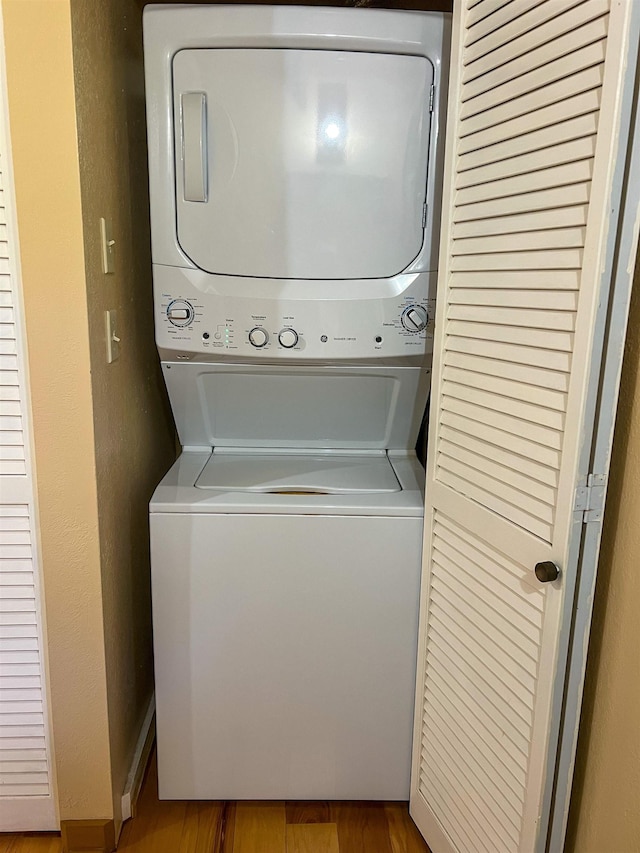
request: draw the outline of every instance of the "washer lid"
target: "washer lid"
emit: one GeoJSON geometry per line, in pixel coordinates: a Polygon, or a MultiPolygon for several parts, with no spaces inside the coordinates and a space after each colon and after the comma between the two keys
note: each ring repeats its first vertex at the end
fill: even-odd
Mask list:
{"type": "Polygon", "coordinates": [[[270,494],[359,494],[400,492],[401,488],[386,455],[324,455],[310,454],[218,453],[214,451],[195,483],[197,488],[227,491],[239,491],[270,494]]]}
{"type": "Polygon", "coordinates": [[[180,247],[195,265],[210,273],[264,278],[295,279],[366,279],[392,276],[407,268],[422,250],[430,127],[429,98],[434,68],[426,57],[363,52],[284,49],[182,49],[173,58],[174,135],[177,229],[180,247]]]}

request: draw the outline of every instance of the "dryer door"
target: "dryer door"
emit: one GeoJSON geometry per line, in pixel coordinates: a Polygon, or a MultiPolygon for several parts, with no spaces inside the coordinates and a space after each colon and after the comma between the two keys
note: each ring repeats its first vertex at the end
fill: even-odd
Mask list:
{"type": "Polygon", "coordinates": [[[211,273],[257,277],[312,279],[343,279],[389,277],[407,268],[422,248],[430,123],[429,98],[434,69],[425,57],[339,51],[267,49],[193,49],[178,51],[173,61],[177,229],[181,248],[197,266],[211,273]]]}

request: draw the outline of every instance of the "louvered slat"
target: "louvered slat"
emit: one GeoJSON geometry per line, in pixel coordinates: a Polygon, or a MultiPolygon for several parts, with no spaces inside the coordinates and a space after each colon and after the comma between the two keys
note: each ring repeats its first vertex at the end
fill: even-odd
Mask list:
{"type": "MultiPolygon", "coordinates": [[[[487,375],[489,383],[492,377],[499,377],[524,383],[529,386],[527,390],[527,396],[529,400],[536,396],[539,389],[547,389],[563,392],[567,392],[569,383],[567,374],[563,372],[555,372],[536,366],[502,360],[494,357],[484,357],[451,349],[446,355],[444,365],[462,369],[468,372],[470,382],[474,381],[473,374],[487,375]]],[[[541,405],[548,405],[545,401],[541,405]]]]}
{"type": "MultiPolygon", "coordinates": [[[[481,130],[471,131],[460,138],[459,153],[464,154],[491,145],[504,144],[505,139],[511,140],[533,134],[554,124],[559,124],[572,118],[597,111],[600,106],[600,89],[592,89],[561,101],[513,118],[501,125],[495,125],[481,130]]],[[[536,150],[530,144],[525,150],[536,150]]],[[[514,154],[513,146],[509,153],[514,154]]]]}
{"type": "Polygon", "coordinates": [[[465,43],[468,46],[514,20],[538,4],[541,0],[521,0],[515,3],[510,0],[503,0],[497,4],[479,3],[476,7],[476,14],[468,14],[468,34],[465,43]]]}
{"type": "MultiPolygon", "coordinates": [[[[506,772],[506,768],[500,768],[503,772],[497,774],[501,779],[494,778],[486,771],[487,761],[495,761],[495,755],[485,748],[482,741],[473,737],[470,731],[465,727],[461,727],[462,735],[458,740],[451,738],[449,727],[443,722],[446,717],[455,723],[457,715],[451,711],[444,697],[438,697],[437,707],[431,708],[427,707],[424,717],[425,722],[436,736],[428,741],[424,748],[438,750],[439,746],[446,744],[445,750],[457,765],[456,781],[462,776],[472,782],[472,787],[475,791],[475,799],[485,812],[489,811],[513,837],[517,838],[518,813],[522,805],[523,785],[516,782],[511,772],[506,772]]],[[[521,771],[517,771],[517,775],[521,778],[521,771]]]]}
{"type": "Polygon", "coordinates": [[[548,291],[579,290],[580,272],[576,270],[557,270],[550,272],[546,270],[519,270],[515,271],[493,271],[489,273],[482,271],[466,271],[462,273],[452,273],[448,283],[451,290],[458,288],[477,288],[486,290],[505,289],[527,289],[532,288],[548,291]]]}
{"type": "Polygon", "coordinates": [[[505,431],[469,416],[474,412],[464,411],[458,413],[452,410],[444,409],[442,413],[442,426],[449,426],[462,435],[467,436],[479,443],[504,449],[522,457],[529,458],[542,465],[558,470],[560,463],[560,455],[559,451],[548,448],[529,440],[505,431]]]}
{"type": "MultiPolygon", "coordinates": [[[[27,474],[24,429],[22,415],[22,397],[17,358],[17,329],[15,311],[15,294],[9,270],[10,248],[6,223],[6,208],[2,207],[0,211],[0,267],[3,271],[0,298],[0,475],[23,476],[27,474]]],[[[5,538],[5,544],[12,544],[12,538],[5,538]]]]}
{"type": "MultiPolygon", "coordinates": [[[[434,587],[434,600],[438,599],[438,609],[447,621],[447,625],[440,627],[441,634],[445,632],[447,626],[456,626],[460,632],[459,637],[463,643],[463,637],[467,636],[470,644],[475,648],[479,648],[484,654],[488,662],[493,662],[496,667],[501,669],[514,679],[514,683],[520,683],[531,690],[535,679],[535,662],[523,654],[512,656],[496,645],[493,639],[484,629],[484,622],[473,608],[463,605],[454,606],[451,602],[434,587]]],[[[433,617],[437,620],[441,617],[433,617]]]]}
{"type": "MultiPolygon", "coordinates": [[[[516,396],[508,396],[491,392],[484,388],[474,387],[473,383],[458,383],[445,380],[443,384],[444,392],[452,398],[487,408],[495,412],[501,412],[521,419],[535,425],[539,425],[560,431],[564,425],[564,416],[563,412],[552,409],[520,399],[521,393],[516,396]]],[[[535,437],[545,443],[550,434],[538,432],[535,437]]]]}
{"type": "Polygon", "coordinates": [[[448,827],[448,834],[455,844],[457,850],[463,850],[469,853],[492,853],[485,846],[479,847],[477,837],[472,831],[469,836],[466,831],[468,821],[464,804],[460,802],[460,795],[454,786],[450,785],[446,775],[447,765],[439,772],[438,766],[424,760],[424,751],[420,756],[423,764],[433,766],[438,779],[438,784],[434,785],[432,776],[424,772],[420,774],[419,783],[419,789],[429,800],[432,809],[441,824],[448,827]]]}
{"type": "MultiPolygon", "coordinates": [[[[474,203],[470,203],[456,208],[455,222],[490,219],[494,217],[508,216],[584,204],[589,201],[589,187],[587,182],[582,182],[568,186],[546,189],[515,195],[505,198],[484,200],[474,203]]],[[[515,267],[523,269],[538,269],[532,265],[537,260],[544,259],[542,255],[528,259],[528,264],[522,263],[515,267]]],[[[577,263],[580,259],[574,256],[572,263],[577,263]]],[[[553,268],[546,264],[543,269],[553,268]]]]}
{"type": "Polygon", "coordinates": [[[467,15],[468,27],[477,26],[480,22],[484,20],[489,16],[494,14],[502,8],[512,2],[512,0],[468,0],[467,5],[467,15]]]}
{"type": "Polygon", "coordinates": [[[548,167],[549,163],[562,165],[581,160],[589,160],[593,158],[595,151],[595,134],[590,134],[579,138],[562,142],[542,150],[535,150],[524,153],[516,153],[512,156],[501,159],[490,163],[469,168],[459,173],[456,186],[460,188],[475,186],[502,179],[530,173],[538,173],[548,167]]]}
{"type": "Polygon", "coordinates": [[[24,649],[25,648],[34,650],[38,650],[38,645],[37,638],[34,637],[30,638],[5,638],[0,635],[0,650],[24,649]]]}
{"type": "MultiPolygon", "coordinates": [[[[452,366],[448,363],[443,372],[443,378],[445,382],[452,382],[472,388],[492,392],[508,398],[519,400],[522,396],[521,381],[513,381],[511,378],[507,379],[475,372],[473,368],[486,366],[491,369],[493,363],[484,361],[481,365],[476,364],[470,359],[464,365],[467,369],[457,366],[452,366]]],[[[563,412],[566,406],[566,394],[543,387],[530,387],[528,390],[527,403],[558,411],[563,412]]]]}
{"type": "Polygon", "coordinates": [[[31,539],[32,535],[28,506],[23,504],[5,504],[0,507],[0,797],[49,796],[50,790],[44,735],[45,721],[42,688],[42,671],[36,620],[36,593],[34,582],[31,539]]]}
{"type": "Polygon", "coordinates": [[[582,267],[604,65],[607,3],[603,0],[575,3],[524,5],[518,1],[468,31],[458,136],[458,173],[454,202],[451,253],[450,305],[447,314],[444,380],[442,386],[443,427],[450,431],[438,449],[437,476],[442,482],[548,542],[552,538],[555,511],[557,466],[562,445],[567,388],[561,376],[571,371],[577,299],[564,291],[575,287],[560,278],[582,267]],[[579,31],[571,64],[562,52],[575,29],[579,31]],[[517,98],[506,98],[515,75],[523,83],[517,98]],[[477,70],[494,81],[480,92],[477,70]],[[528,446],[531,464],[517,467],[528,446]],[[486,383],[481,379],[485,370],[497,379],[486,383]],[[523,46],[536,55],[523,57],[523,46]]]}
{"type": "MultiPolygon", "coordinates": [[[[562,150],[563,145],[581,138],[595,135],[597,131],[598,114],[594,111],[571,119],[559,121],[554,125],[525,133],[517,138],[517,147],[511,138],[496,142],[490,146],[473,149],[469,146],[466,152],[460,153],[458,174],[462,174],[492,164],[497,164],[498,169],[503,162],[508,162],[513,158],[550,149],[562,150]]],[[[545,166],[554,161],[547,159],[545,166]]]]}
{"type": "Polygon", "coordinates": [[[461,812],[468,839],[482,832],[489,849],[511,851],[518,847],[526,781],[527,753],[535,697],[544,591],[537,589],[516,595],[513,586],[527,572],[523,567],[517,566],[442,514],[435,514],[432,545],[434,562],[429,597],[430,624],[427,638],[425,707],[422,734],[422,791],[438,811],[432,795],[444,777],[446,781],[445,799],[458,790],[483,803],[483,814],[490,813],[493,819],[480,830],[480,815],[461,812]],[[519,663],[513,656],[514,647],[526,653],[519,663]],[[491,574],[480,573],[480,566],[491,565],[491,574]],[[511,740],[506,750],[502,738],[507,731],[511,740]],[[446,594],[447,587],[456,594],[452,598],[446,594]],[[469,717],[461,708],[473,711],[469,717]]]}
{"type": "Polygon", "coordinates": [[[527,769],[527,742],[521,731],[499,712],[490,697],[474,688],[471,681],[458,670],[446,656],[438,654],[437,646],[434,652],[429,654],[429,670],[433,690],[451,691],[454,696],[454,704],[464,709],[469,724],[481,729],[485,738],[495,745],[502,745],[518,769],[527,769]]]}
{"type": "Polygon", "coordinates": [[[6,748],[0,739],[0,749],[4,761],[46,761],[46,749],[42,748],[27,747],[15,749],[10,748],[6,748]]]}
{"type": "Polygon", "coordinates": [[[439,539],[434,557],[440,567],[440,571],[434,573],[434,577],[440,577],[442,586],[441,593],[447,598],[447,590],[455,590],[457,594],[454,602],[459,609],[466,606],[476,612],[477,617],[468,612],[470,620],[477,619],[477,626],[485,625],[488,633],[498,632],[499,636],[507,637],[512,641],[509,647],[514,658],[523,661],[522,653],[535,661],[537,657],[537,644],[541,625],[536,623],[536,615],[532,609],[530,618],[524,613],[523,603],[519,598],[512,600],[481,583],[476,578],[477,570],[472,558],[467,557],[455,544],[447,544],[444,539],[439,539]]]}
{"type": "MultiPolygon", "coordinates": [[[[472,62],[479,57],[487,55],[524,36],[532,37],[532,33],[536,35],[545,32],[545,25],[557,18],[558,6],[554,0],[544,0],[533,3],[529,0],[515,0],[503,12],[503,22],[500,27],[490,26],[490,20],[468,28],[468,36],[466,41],[468,61],[472,62]]],[[[565,0],[563,8],[568,10],[580,4],[583,0],[565,0]]]]}
{"type": "Polygon", "coordinates": [[[504,233],[491,236],[483,232],[483,236],[456,240],[455,250],[458,255],[495,254],[503,252],[508,248],[510,252],[523,252],[533,250],[542,250],[548,247],[551,250],[580,247],[584,246],[584,229],[578,228],[556,228],[551,231],[532,231],[518,232],[510,234],[507,242],[504,233]]]}
{"type": "Polygon", "coordinates": [[[535,269],[547,270],[572,269],[579,269],[582,263],[582,250],[578,248],[574,249],[521,252],[506,252],[468,255],[462,254],[452,256],[451,266],[453,271],[464,271],[507,270],[511,271],[535,269]]]}
{"type": "MultiPolygon", "coordinates": [[[[497,463],[486,455],[482,446],[480,453],[469,450],[454,441],[448,441],[443,438],[441,451],[443,456],[448,461],[452,472],[457,470],[467,476],[469,471],[474,470],[478,472],[478,479],[482,478],[493,485],[492,481],[503,482],[511,494],[515,494],[518,500],[517,491],[526,492],[531,496],[531,504],[540,513],[552,517],[552,513],[544,513],[544,504],[553,507],[556,499],[556,489],[539,482],[532,483],[531,473],[522,473],[513,467],[518,457],[511,456],[511,465],[507,466],[497,463]],[[460,467],[456,470],[456,462],[460,467]]],[[[500,496],[505,497],[507,492],[502,492],[500,496]]],[[[446,467],[446,462],[443,458],[443,463],[446,467]]]]}
{"type": "Polygon", "coordinates": [[[517,196],[526,193],[581,183],[591,179],[592,167],[592,159],[585,159],[546,168],[538,169],[530,172],[473,185],[459,190],[455,202],[460,206],[513,196],[517,196]]]}
{"type": "Polygon", "coordinates": [[[464,102],[477,100],[479,110],[483,108],[482,96],[497,92],[498,99],[503,99],[509,81],[518,80],[518,91],[529,91],[535,74],[539,71],[542,76],[537,79],[538,85],[544,85],[551,80],[556,72],[558,64],[564,69],[562,74],[566,74],[567,62],[566,57],[571,54],[572,66],[577,70],[585,66],[581,49],[601,43],[603,51],[608,29],[608,16],[604,15],[574,28],[539,47],[493,69],[475,79],[467,81],[464,87],[464,102]],[[577,63],[573,66],[574,56],[577,63]]]}
{"type": "Polygon", "coordinates": [[[446,736],[429,718],[425,716],[425,727],[431,725],[434,736],[423,752],[423,760],[429,764],[439,765],[448,769],[448,783],[443,793],[450,798],[454,796],[461,811],[472,819],[476,841],[480,841],[489,852],[500,850],[504,842],[504,836],[518,837],[509,817],[501,812],[491,797],[491,791],[483,791],[483,780],[472,770],[480,766],[468,756],[461,756],[459,750],[463,744],[451,743],[446,736]],[[463,776],[460,771],[461,765],[466,765],[466,771],[463,776]]]}
{"type": "MultiPolygon", "coordinates": [[[[25,420],[28,400],[23,369],[25,348],[20,325],[21,313],[13,239],[14,214],[9,195],[13,189],[12,177],[6,175],[5,145],[7,137],[0,109],[0,183],[4,189],[0,193],[0,480],[0,603],[0,816],[10,815],[11,829],[16,828],[16,819],[26,821],[20,828],[45,830],[54,828],[56,821],[50,779],[45,707],[45,690],[39,621],[36,563],[34,559],[32,513],[29,503],[33,485],[29,476],[25,420]]],[[[0,831],[9,828],[0,823],[0,831]]]]}
{"type": "MultiPolygon", "coordinates": [[[[0,513],[0,531],[23,531],[31,529],[30,528],[28,515],[13,515],[8,513],[0,513]]],[[[12,507],[6,507],[7,510],[12,507]]]]}
{"type": "MultiPolygon", "coordinates": [[[[463,691],[455,680],[442,675],[436,662],[432,661],[431,673],[434,685],[443,697],[443,701],[452,709],[456,710],[466,722],[467,728],[473,733],[473,737],[483,742],[483,747],[489,751],[489,762],[494,765],[496,758],[504,770],[499,774],[504,779],[506,769],[510,781],[514,779],[526,784],[526,761],[521,749],[517,748],[495,718],[478,702],[463,691]]],[[[516,736],[516,740],[522,741],[516,736]]]]}
{"type": "Polygon", "coordinates": [[[544,87],[521,95],[506,102],[480,112],[472,112],[468,109],[469,114],[464,123],[464,135],[467,136],[496,126],[500,124],[504,125],[521,117],[529,115],[538,110],[547,110],[548,106],[593,90],[600,89],[602,82],[604,65],[601,63],[559,80],[544,87]]]}
{"type": "Polygon", "coordinates": [[[495,324],[528,328],[534,328],[573,332],[575,328],[575,312],[555,310],[536,310],[525,307],[498,307],[494,305],[462,305],[454,304],[449,307],[448,319],[489,324],[495,324]]]}
{"type": "Polygon", "coordinates": [[[516,341],[523,346],[514,345],[510,342],[497,341],[489,337],[480,336],[486,329],[478,329],[478,338],[468,333],[472,331],[466,326],[461,328],[462,335],[458,336],[452,334],[449,340],[449,349],[454,352],[466,353],[484,356],[517,364],[538,366],[556,372],[560,371],[569,372],[571,364],[570,351],[554,351],[553,348],[543,349],[526,340],[516,341]]]}
{"type": "MultiPolygon", "coordinates": [[[[566,76],[566,60],[564,56],[560,56],[557,60],[546,62],[541,66],[518,76],[518,91],[522,95],[552,84],[566,76]]],[[[491,87],[489,90],[468,99],[462,107],[460,117],[464,119],[479,112],[493,108],[511,100],[513,96],[513,88],[510,82],[491,87]]],[[[604,62],[605,54],[605,48],[601,37],[597,41],[589,43],[572,53],[572,67],[577,71],[581,71],[590,67],[604,62]]],[[[592,33],[586,34],[590,38],[594,37],[592,33]]]]}
{"type": "Polygon", "coordinates": [[[528,56],[537,49],[583,25],[607,14],[609,10],[609,0],[564,0],[561,7],[556,0],[546,0],[528,15],[523,16],[516,22],[517,26],[504,27],[494,38],[482,39],[465,51],[463,84],[489,72],[494,69],[526,55],[530,68],[536,60],[528,56]],[[541,25],[534,23],[536,16],[541,25]]]}

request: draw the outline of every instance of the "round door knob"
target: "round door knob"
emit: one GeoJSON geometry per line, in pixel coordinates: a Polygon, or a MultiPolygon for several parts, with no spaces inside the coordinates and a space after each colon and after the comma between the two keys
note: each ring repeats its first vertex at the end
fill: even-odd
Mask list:
{"type": "Polygon", "coordinates": [[[189,325],[192,321],[194,317],[194,311],[191,304],[184,300],[178,299],[171,302],[167,308],[166,314],[168,319],[171,324],[177,327],[184,327],[189,325]]]}
{"type": "Polygon", "coordinates": [[[419,332],[425,329],[429,319],[427,310],[423,306],[415,305],[411,305],[405,309],[401,316],[401,323],[406,330],[412,332],[419,332]]]}
{"type": "Polygon", "coordinates": [[[286,348],[293,348],[298,342],[298,335],[292,328],[286,328],[281,330],[278,336],[279,341],[280,345],[286,348]]]}
{"type": "Polygon", "coordinates": [[[260,348],[265,346],[269,339],[267,331],[261,327],[255,327],[248,333],[249,341],[255,348],[260,348]]]}
{"type": "Polygon", "coordinates": [[[556,564],[551,561],[544,561],[536,564],[534,569],[537,579],[542,583],[546,583],[554,581],[559,577],[560,571],[556,565],[556,564]]]}

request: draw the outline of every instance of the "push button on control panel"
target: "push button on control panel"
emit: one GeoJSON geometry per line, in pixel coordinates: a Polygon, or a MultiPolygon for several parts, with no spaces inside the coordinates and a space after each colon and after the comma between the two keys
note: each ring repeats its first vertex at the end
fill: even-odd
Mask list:
{"type": "Polygon", "coordinates": [[[174,300],[167,308],[167,318],[172,325],[179,327],[184,327],[189,325],[192,321],[194,317],[194,310],[191,304],[184,300],[174,300]]]}

